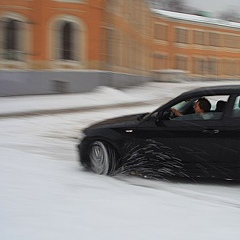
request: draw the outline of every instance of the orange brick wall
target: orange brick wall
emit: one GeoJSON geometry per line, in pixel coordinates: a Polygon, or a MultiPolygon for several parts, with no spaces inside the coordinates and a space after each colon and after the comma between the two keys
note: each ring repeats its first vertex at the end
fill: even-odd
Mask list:
{"type": "Polygon", "coordinates": [[[191,42],[188,44],[178,44],[175,40],[175,28],[178,27],[184,28],[189,30],[189,38],[192,42],[194,28],[204,31],[214,31],[233,34],[239,36],[240,30],[235,28],[229,28],[190,22],[180,21],[153,14],[145,2],[141,0],[131,1],[126,0],[113,2],[114,6],[109,4],[112,1],[102,0],[95,0],[83,1],[80,3],[70,3],[52,0],[0,0],[0,20],[7,14],[19,14],[28,20],[28,28],[31,33],[27,41],[28,55],[25,65],[21,65],[13,63],[0,62],[0,68],[46,69],[63,68],[108,70],[126,73],[149,75],[154,68],[154,53],[166,55],[166,65],[161,67],[173,69],[177,66],[175,60],[177,55],[186,56],[188,60],[187,69],[194,76],[194,57],[206,58],[211,57],[218,59],[218,63],[217,76],[225,76],[229,63],[225,64],[224,60],[235,61],[236,67],[236,74],[240,76],[240,49],[228,49],[224,47],[212,48],[208,46],[196,46],[191,42]],[[51,53],[52,51],[50,27],[53,20],[58,16],[63,16],[70,15],[79,19],[83,22],[86,29],[86,34],[85,53],[84,57],[85,61],[83,65],[68,65],[63,63],[60,65],[56,65],[51,53]],[[161,41],[154,39],[154,23],[165,24],[168,28],[168,34],[167,41],[161,41]],[[109,29],[114,28],[114,33],[109,40],[109,29]],[[113,44],[113,49],[108,49],[111,44],[113,44]],[[108,10],[113,7],[113,11],[108,10]]]}

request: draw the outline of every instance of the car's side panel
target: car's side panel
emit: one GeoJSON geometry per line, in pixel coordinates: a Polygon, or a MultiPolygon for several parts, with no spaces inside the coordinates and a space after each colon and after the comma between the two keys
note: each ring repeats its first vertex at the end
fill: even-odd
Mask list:
{"type": "Polygon", "coordinates": [[[230,179],[240,179],[240,123],[240,119],[239,117],[238,122],[234,120],[233,119],[228,121],[225,128],[223,133],[224,139],[221,145],[223,150],[222,152],[222,156],[220,160],[220,164],[227,170],[225,171],[229,171],[232,173],[230,179]]]}
{"type": "MultiPolygon", "coordinates": [[[[152,125],[151,127],[143,123],[138,129],[137,134],[137,138],[141,141],[147,138],[146,136],[151,139],[167,148],[170,153],[174,155],[174,157],[180,161],[183,166],[182,169],[187,176],[192,177],[228,177],[228,174],[222,171],[222,166],[218,164],[221,157],[221,151],[222,153],[221,145],[224,138],[222,131],[223,127],[220,122],[212,121],[196,121],[194,125],[192,122],[168,121],[164,121],[161,126],[152,125]]],[[[158,150],[161,154],[161,149],[158,150]]],[[[170,159],[169,164],[172,164],[170,159]]]]}

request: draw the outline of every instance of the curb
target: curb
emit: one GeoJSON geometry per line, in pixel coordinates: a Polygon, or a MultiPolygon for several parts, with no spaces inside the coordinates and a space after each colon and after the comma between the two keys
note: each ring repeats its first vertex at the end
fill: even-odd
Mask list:
{"type": "Polygon", "coordinates": [[[139,106],[140,104],[143,105],[149,105],[152,103],[150,102],[135,102],[131,103],[127,103],[111,104],[107,105],[91,106],[77,107],[73,108],[59,109],[51,109],[41,110],[37,110],[26,112],[5,113],[0,114],[0,119],[7,118],[14,118],[19,117],[17,118],[30,117],[38,116],[51,115],[55,115],[62,114],[66,113],[66,114],[70,113],[81,112],[88,112],[100,109],[116,108],[129,107],[139,106]]]}

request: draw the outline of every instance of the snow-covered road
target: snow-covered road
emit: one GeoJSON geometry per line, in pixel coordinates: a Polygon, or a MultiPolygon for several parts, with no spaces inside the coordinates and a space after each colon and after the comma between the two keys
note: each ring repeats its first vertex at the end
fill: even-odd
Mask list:
{"type": "MultiPolygon", "coordinates": [[[[0,191],[0,239],[13,240],[27,240],[104,239],[157,239],[181,239],[185,240],[189,239],[212,239],[220,240],[240,238],[239,224],[240,220],[240,186],[236,184],[200,184],[157,181],[119,176],[113,178],[95,175],[84,171],[78,164],[76,146],[81,129],[94,122],[104,118],[131,113],[133,109],[113,109],[87,113],[0,120],[0,127],[1,137],[0,144],[0,191]]],[[[134,108],[135,112],[147,111],[147,107],[134,108]]]]}
{"type": "Polygon", "coordinates": [[[121,115],[148,111],[152,111],[157,106],[145,106],[111,109],[80,113],[21,118],[0,119],[0,240],[93,240],[98,239],[113,240],[160,240],[215,240],[240,239],[240,184],[224,183],[201,183],[156,181],[123,176],[110,177],[100,176],[84,171],[79,165],[76,145],[81,134],[81,130],[90,124],[103,119],[121,115]]]}

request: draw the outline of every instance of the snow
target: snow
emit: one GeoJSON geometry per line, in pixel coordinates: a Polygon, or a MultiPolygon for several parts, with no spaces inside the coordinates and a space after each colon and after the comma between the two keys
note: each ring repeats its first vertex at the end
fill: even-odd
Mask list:
{"type": "Polygon", "coordinates": [[[240,219],[240,184],[226,183],[194,183],[185,181],[177,182],[157,181],[119,175],[114,177],[99,176],[86,171],[79,165],[76,145],[81,137],[81,130],[90,124],[103,119],[133,113],[151,111],[162,103],[186,90],[200,86],[226,84],[240,84],[236,82],[219,82],[147,83],[137,87],[119,90],[105,87],[101,87],[90,93],[67,95],[17,97],[9,98],[0,98],[0,114],[19,112],[30,112],[38,108],[47,109],[82,107],[105,106],[106,109],[83,111],[65,114],[36,116],[32,117],[0,118],[0,239],[7,240],[53,240],[78,239],[89,240],[98,239],[131,240],[135,239],[142,240],[148,239],[209,240],[240,239],[239,223],[240,219]],[[114,104],[138,103],[138,106],[114,107],[114,104]]]}
{"type": "Polygon", "coordinates": [[[119,90],[107,87],[101,86],[94,90],[91,94],[87,93],[79,94],[52,95],[42,95],[31,98],[31,102],[29,96],[25,96],[8,98],[2,98],[0,102],[0,114],[12,113],[13,112],[17,113],[33,111],[40,111],[48,109],[48,110],[65,109],[84,108],[90,106],[97,106],[99,107],[109,102],[109,96],[111,96],[111,100],[114,104],[119,103],[133,103],[137,101],[130,96],[119,90]],[[61,102],[61,104],[58,103],[61,102]]]}
{"type": "Polygon", "coordinates": [[[102,108],[106,106],[111,107],[115,107],[116,104],[126,105],[129,104],[139,104],[157,102],[157,106],[164,100],[168,100],[184,91],[197,87],[213,85],[238,84],[240,83],[239,81],[229,81],[195,82],[182,81],[182,83],[156,82],[151,82],[145,83],[139,86],[120,90],[104,86],[97,87],[93,92],[89,93],[76,94],[50,95],[23,96],[7,97],[2,97],[0,100],[0,117],[6,114],[19,113],[23,113],[47,111],[52,111],[60,109],[64,110],[69,109],[74,110],[76,109],[81,110],[81,109],[85,110],[94,107],[102,108]]]}

